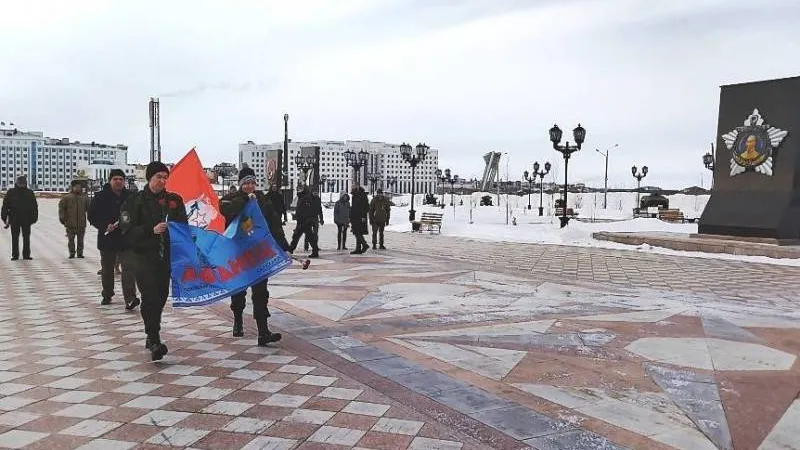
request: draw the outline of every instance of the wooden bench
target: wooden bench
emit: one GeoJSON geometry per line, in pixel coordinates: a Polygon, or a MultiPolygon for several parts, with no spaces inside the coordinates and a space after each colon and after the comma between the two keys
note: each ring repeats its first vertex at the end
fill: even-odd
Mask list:
{"type": "MultiPolygon", "coordinates": [[[[573,208],[567,208],[566,215],[569,217],[576,217],[579,215],[578,214],[574,212],[573,208]]],[[[563,208],[559,207],[555,207],[555,217],[559,217],[563,215],[563,208]]]]}
{"type": "Polygon", "coordinates": [[[424,227],[426,231],[431,232],[435,229],[437,233],[441,233],[441,228],[443,213],[431,213],[423,212],[419,221],[420,225],[421,225],[420,232],[422,231],[422,227],[424,227]]]}
{"type": "Polygon", "coordinates": [[[686,220],[683,213],[677,209],[660,209],[658,214],[658,218],[663,221],[667,222],[678,223],[684,223],[686,220]]]}

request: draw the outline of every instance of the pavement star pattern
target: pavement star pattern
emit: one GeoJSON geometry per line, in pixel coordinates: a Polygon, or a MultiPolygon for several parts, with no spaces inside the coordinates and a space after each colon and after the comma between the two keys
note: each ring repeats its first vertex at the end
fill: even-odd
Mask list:
{"type": "MultiPolygon", "coordinates": [[[[490,244],[448,238],[389,234],[386,242],[416,254],[390,251],[357,256],[327,251],[306,273],[291,268],[271,281],[271,324],[287,335],[279,347],[260,350],[252,339],[231,339],[228,305],[165,314],[164,328],[171,351],[163,364],[147,363],[139,317],[123,311],[120,304],[98,307],[95,254],[84,261],[62,259],[65,251],[37,241],[33,262],[2,262],[3,283],[0,308],[0,448],[134,448],[142,445],[202,448],[298,448],[427,449],[431,448],[642,449],[796,449],[799,443],[797,394],[800,390],[800,315],[796,308],[795,286],[770,299],[747,292],[725,295],[691,288],[666,290],[662,282],[638,286],[581,282],[562,271],[545,279],[493,266],[497,250],[508,251],[505,262],[540,246],[490,244]],[[423,255],[439,252],[460,260],[463,255],[485,255],[486,262],[446,260],[423,255]],[[447,245],[462,245],[461,254],[448,254],[447,245]]],[[[43,202],[43,220],[37,232],[58,235],[53,206],[43,202]]],[[[621,252],[564,248],[579,259],[589,250],[598,258],[616,258],[621,252]]],[[[736,273],[739,263],[714,261],[708,265],[736,273]]],[[[690,271],[696,262],[669,257],[665,261],[690,271]]],[[[786,283],[788,269],[780,266],[771,278],[786,283]]],[[[331,227],[323,227],[323,249],[333,239],[331,227]]],[[[7,234],[2,236],[0,251],[8,252],[7,234]]]]}

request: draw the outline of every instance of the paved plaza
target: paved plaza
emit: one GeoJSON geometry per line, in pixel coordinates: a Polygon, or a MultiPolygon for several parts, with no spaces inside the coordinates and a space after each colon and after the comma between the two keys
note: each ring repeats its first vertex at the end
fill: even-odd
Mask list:
{"type": "Polygon", "coordinates": [[[270,281],[272,324],[285,338],[271,349],[255,347],[255,325],[248,316],[245,339],[230,337],[231,313],[226,302],[205,308],[165,311],[164,339],[171,351],[161,363],[149,363],[139,312],[125,312],[121,299],[109,306],[99,306],[98,256],[90,236],[86,260],[67,260],[63,232],[56,219],[54,201],[41,201],[41,223],[34,227],[33,261],[9,261],[9,233],[0,236],[0,448],[59,449],[195,448],[200,449],[595,449],[800,449],[800,362],[799,268],[599,249],[483,242],[439,236],[386,233],[389,250],[357,256],[335,251],[335,228],[322,226],[322,257],[306,272],[291,268],[270,281]]]}

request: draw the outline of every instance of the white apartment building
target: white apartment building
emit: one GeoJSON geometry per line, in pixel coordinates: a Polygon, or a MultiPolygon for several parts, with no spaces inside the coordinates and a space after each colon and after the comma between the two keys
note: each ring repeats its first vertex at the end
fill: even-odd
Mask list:
{"type": "Polygon", "coordinates": [[[0,123],[0,188],[5,190],[13,186],[19,176],[26,176],[31,189],[40,191],[65,192],[69,189],[70,182],[79,175],[94,179],[114,168],[120,168],[128,174],[133,174],[133,167],[127,164],[127,145],[109,145],[94,143],[71,142],[68,138],[54,139],[44,136],[42,132],[35,132],[18,130],[11,124],[0,123]]]}
{"type": "MultiPolygon", "coordinates": [[[[303,147],[320,146],[320,175],[334,181],[332,190],[325,184],[322,188],[324,192],[349,192],[355,179],[354,170],[346,164],[344,152],[350,150],[356,152],[365,151],[370,154],[372,163],[368,161],[368,166],[361,168],[360,182],[368,191],[369,181],[364,175],[371,173],[378,174],[376,188],[382,188],[392,192],[402,194],[411,192],[411,166],[403,160],[400,151],[400,144],[390,144],[382,142],[362,141],[335,141],[321,140],[300,142],[289,141],[289,180],[291,186],[296,186],[298,179],[302,178],[302,171],[298,171],[295,162],[295,157],[303,147]],[[397,177],[397,186],[388,186],[387,181],[390,177],[397,177]]],[[[268,144],[256,144],[252,140],[239,145],[239,165],[246,164],[256,172],[259,188],[266,188],[268,153],[283,152],[283,142],[268,144]]],[[[435,171],[438,166],[438,150],[430,148],[426,157],[417,167],[415,173],[416,193],[421,194],[434,192],[435,184],[435,171]]]]}

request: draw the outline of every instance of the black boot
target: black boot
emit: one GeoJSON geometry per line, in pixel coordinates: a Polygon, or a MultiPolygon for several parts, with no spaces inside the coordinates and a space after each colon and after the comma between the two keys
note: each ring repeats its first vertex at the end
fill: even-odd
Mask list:
{"type": "Polygon", "coordinates": [[[234,311],[234,320],[232,334],[235,337],[244,337],[243,320],[243,311],[234,311]]]}
{"type": "Polygon", "coordinates": [[[320,250],[316,249],[312,251],[312,253],[307,257],[312,259],[319,258],[319,251],[320,250]]]}
{"type": "Polygon", "coordinates": [[[279,342],[282,338],[281,333],[273,333],[268,330],[267,318],[257,319],[258,333],[258,347],[266,347],[270,343],[279,342]]]}
{"type": "Polygon", "coordinates": [[[342,236],[342,250],[348,250],[346,246],[347,235],[346,230],[342,236]]]}
{"type": "Polygon", "coordinates": [[[361,249],[361,245],[358,241],[355,250],[351,251],[350,254],[352,255],[356,255],[362,253],[361,249]]]}
{"type": "Polygon", "coordinates": [[[160,342],[160,339],[148,338],[146,342],[147,348],[151,353],[151,361],[158,361],[163,359],[163,358],[168,352],[167,346],[160,342]]]}
{"type": "Polygon", "coordinates": [[[341,233],[337,232],[337,250],[342,250],[342,238],[341,233]]]}

